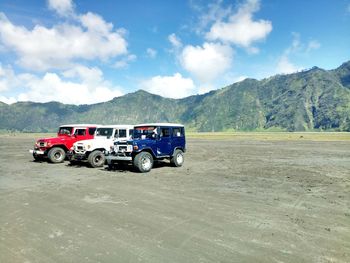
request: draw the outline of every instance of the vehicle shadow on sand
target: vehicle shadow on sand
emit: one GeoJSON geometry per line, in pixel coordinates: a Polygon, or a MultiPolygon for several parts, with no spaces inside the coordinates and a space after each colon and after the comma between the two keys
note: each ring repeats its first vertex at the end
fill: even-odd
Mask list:
{"type": "Polygon", "coordinates": [[[68,167],[77,168],[91,168],[89,169],[93,168],[88,164],[90,163],[84,162],[69,162],[65,165],[68,167]]]}
{"type": "MultiPolygon", "coordinates": [[[[105,166],[104,169],[100,169],[107,172],[126,172],[139,173],[139,171],[130,163],[119,163],[121,164],[116,164],[112,167],[105,166]]],[[[164,167],[171,167],[171,165],[169,162],[165,161],[155,161],[153,165],[152,169],[156,169],[164,167]]]]}

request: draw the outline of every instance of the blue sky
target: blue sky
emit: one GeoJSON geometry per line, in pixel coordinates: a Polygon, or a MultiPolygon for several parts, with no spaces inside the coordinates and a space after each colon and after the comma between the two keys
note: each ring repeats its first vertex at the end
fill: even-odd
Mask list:
{"type": "Polygon", "coordinates": [[[154,0],[145,1],[87,0],[1,0],[0,5],[0,101],[11,103],[19,101],[34,101],[38,102],[57,101],[72,104],[89,104],[105,101],[141,89],[167,97],[179,98],[220,88],[248,77],[260,79],[277,74],[287,74],[316,66],[326,69],[334,69],[350,59],[350,0],[310,0],[306,1],[280,0],[217,0],[213,1],[195,0],[170,1],[154,0]]]}

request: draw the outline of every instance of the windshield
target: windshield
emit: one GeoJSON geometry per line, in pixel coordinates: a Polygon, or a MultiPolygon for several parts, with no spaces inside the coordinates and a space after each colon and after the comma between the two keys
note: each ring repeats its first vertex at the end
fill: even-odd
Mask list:
{"type": "Polygon", "coordinates": [[[108,137],[112,136],[113,132],[113,128],[98,128],[96,132],[96,136],[104,136],[108,137]]]}
{"type": "Polygon", "coordinates": [[[137,127],[134,129],[134,133],[133,135],[134,139],[151,139],[157,137],[155,136],[157,133],[157,128],[154,126],[148,126],[144,127],[137,127]]]}
{"type": "Polygon", "coordinates": [[[60,127],[58,133],[58,135],[71,135],[73,128],[74,127],[60,127]]]}

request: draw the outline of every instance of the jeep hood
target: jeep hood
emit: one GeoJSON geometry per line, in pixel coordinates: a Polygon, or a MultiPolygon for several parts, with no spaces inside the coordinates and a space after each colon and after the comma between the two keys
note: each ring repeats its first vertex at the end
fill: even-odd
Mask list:
{"type": "Polygon", "coordinates": [[[101,136],[99,137],[95,137],[94,139],[82,140],[76,142],[75,144],[98,144],[106,142],[110,142],[114,140],[110,139],[107,139],[107,137],[101,136]]]}
{"type": "Polygon", "coordinates": [[[50,142],[52,144],[57,144],[71,139],[71,137],[67,136],[58,136],[58,137],[42,138],[38,139],[37,142],[50,142]]]}

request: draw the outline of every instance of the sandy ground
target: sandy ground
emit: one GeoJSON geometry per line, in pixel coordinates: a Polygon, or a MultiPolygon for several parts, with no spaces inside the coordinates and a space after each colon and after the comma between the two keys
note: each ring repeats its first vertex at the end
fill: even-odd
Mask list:
{"type": "Polygon", "coordinates": [[[273,141],[221,140],[189,140],[185,163],[181,169],[162,164],[146,175],[130,171],[109,171],[105,169],[94,169],[83,166],[69,166],[67,162],[59,165],[33,162],[28,150],[33,147],[34,139],[27,136],[0,136],[0,262],[224,262],[350,262],[350,142],[273,141]]]}

